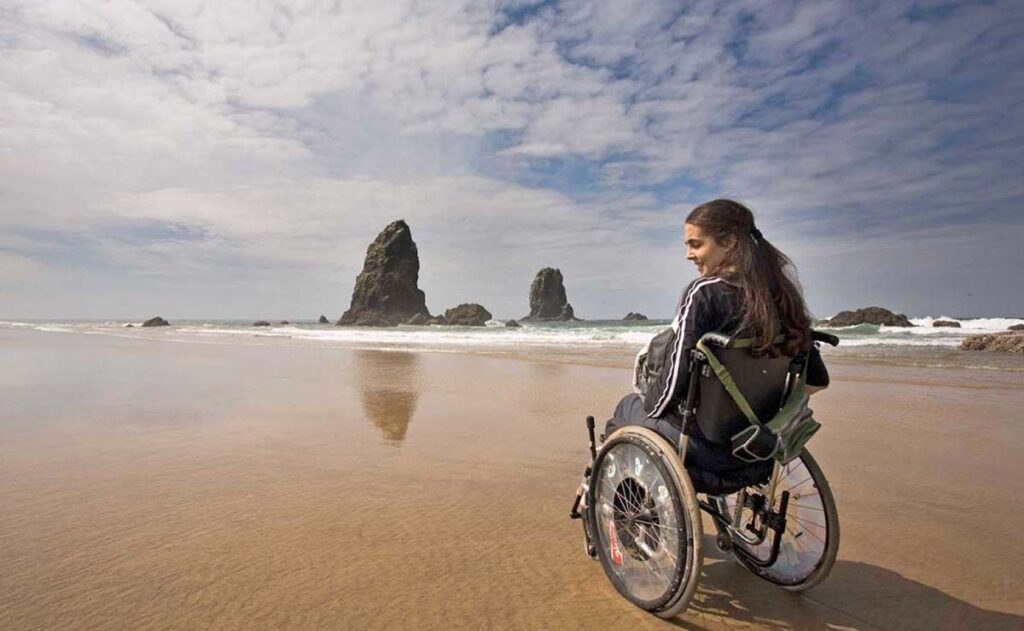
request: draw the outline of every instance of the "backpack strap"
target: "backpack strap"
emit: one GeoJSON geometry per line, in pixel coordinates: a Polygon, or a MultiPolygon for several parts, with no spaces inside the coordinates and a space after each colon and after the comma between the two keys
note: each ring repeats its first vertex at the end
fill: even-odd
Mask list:
{"type": "MultiPolygon", "coordinates": [[[[702,338],[695,346],[705,357],[708,364],[721,384],[751,425],[737,433],[732,439],[734,456],[747,462],[755,462],[774,457],[784,463],[798,455],[803,446],[820,426],[813,418],[811,410],[807,407],[808,399],[806,392],[806,371],[801,364],[791,364],[786,389],[785,398],[776,414],[766,422],[761,421],[739,389],[730,373],[702,338]]],[[[755,343],[754,339],[727,340],[726,348],[750,348],[755,343]]]]}
{"type": "MultiPolygon", "coordinates": [[[[730,372],[710,349],[702,338],[697,342],[696,347],[706,358],[708,364],[724,388],[747,419],[755,426],[762,426],[763,424],[737,386],[730,372]]],[[[748,348],[754,343],[753,339],[732,340],[730,348],[748,348]]]]}

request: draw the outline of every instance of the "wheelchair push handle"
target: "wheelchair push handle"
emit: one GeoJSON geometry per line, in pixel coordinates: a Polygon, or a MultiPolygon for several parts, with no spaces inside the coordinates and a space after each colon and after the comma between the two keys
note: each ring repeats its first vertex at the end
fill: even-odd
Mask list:
{"type": "Polygon", "coordinates": [[[826,333],[822,331],[812,330],[811,333],[812,340],[826,343],[832,346],[838,346],[840,341],[838,337],[832,334],[826,333]]]}

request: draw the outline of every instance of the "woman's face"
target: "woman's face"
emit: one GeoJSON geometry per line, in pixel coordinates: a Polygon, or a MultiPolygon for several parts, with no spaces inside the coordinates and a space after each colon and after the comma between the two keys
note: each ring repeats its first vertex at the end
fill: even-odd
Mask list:
{"type": "Polygon", "coordinates": [[[735,241],[730,236],[725,244],[721,244],[710,235],[703,232],[700,227],[686,222],[684,225],[685,231],[685,242],[687,249],[687,259],[694,262],[700,275],[705,276],[715,273],[726,259],[735,241]]]}

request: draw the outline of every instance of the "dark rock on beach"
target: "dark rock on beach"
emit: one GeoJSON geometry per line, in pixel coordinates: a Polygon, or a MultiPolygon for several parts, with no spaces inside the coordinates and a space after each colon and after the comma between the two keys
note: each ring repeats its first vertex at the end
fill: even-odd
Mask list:
{"type": "Polygon", "coordinates": [[[522,326],[516,320],[512,319],[507,321],[506,321],[504,325],[507,328],[521,328],[522,326]]]}
{"type": "Polygon", "coordinates": [[[254,327],[267,327],[271,326],[270,322],[263,320],[257,320],[259,321],[255,321],[252,325],[254,327]]]}
{"type": "Polygon", "coordinates": [[[473,303],[465,303],[447,310],[444,315],[444,320],[450,325],[473,326],[484,326],[486,322],[493,318],[492,314],[479,304],[473,303]]]}
{"type": "Polygon", "coordinates": [[[537,274],[531,285],[529,297],[531,313],[521,320],[541,321],[550,320],[560,321],[579,320],[575,316],[572,306],[568,302],[564,286],[562,274],[559,269],[543,268],[537,274]]]}
{"type": "Polygon", "coordinates": [[[824,321],[820,326],[833,327],[840,327],[853,326],[861,324],[869,324],[889,326],[908,327],[914,326],[905,315],[896,313],[880,307],[869,307],[852,311],[841,311],[830,319],[824,321]]]}
{"type": "Polygon", "coordinates": [[[647,316],[640,313],[633,312],[629,312],[623,319],[625,321],[643,321],[648,320],[647,316]]]}
{"type": "Polygon", "coordinates": [[[1014,325],[1012,325],[1007,329],[1010,331],[1024,331],[1024,324],[1018,324],[1014,325]]]}
{"type": "Polygon", "coordinates": [[[961,323],[956,321],[948,320],[935,320],[931,326],[936,327],[961,328],[961,323]]]}
{"type": "Polygon", "coordinates": [[[320,324],[329,324],[329,320],[323,315],[321,315],[318,320],[319,325],[320,324]]]}
{"type": "Polygon", "coordinates": [[[962,341],[960,348],[964,350],[977,350],[1024,354],[1024,332],[1017,331],[1003,333],[976,335],[969,336],[962,341]]]}
{"type": "Polygon", "coordinates": [[[430,315],[425,304],[425,293],[418,288],[418,275],[420,267],[417,248],[411,236],[411,231],[404,220],[398,220],[388,225],[368,247],[363,269],[356,280],[350,307],[338,320],[337,325],[380,326],[393,326],[407,322],[417,314],[430,315]]]}
{"type": "Polygon", "coordinates": [[[169,322],[161,317],[157,316],[147,320],[140,325],[143,327],[152,327],[169,326],[169,322]]]}

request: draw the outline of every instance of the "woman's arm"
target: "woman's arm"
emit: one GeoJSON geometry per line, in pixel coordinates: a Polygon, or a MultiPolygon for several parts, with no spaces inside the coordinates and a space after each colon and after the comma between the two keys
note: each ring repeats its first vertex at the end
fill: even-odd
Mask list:
{"type": "Polygon", "coordinates": [[[672,326],[677,332],[675,343],[666,366],[659,376],[660,382],[658,389],[660,394],[656,401],[645,401],[645,407],[650,418],[659,418],[669,410],[688,384],[688,372],[687,368],[689,351],[693,349],[702,335],[710,330],[707,325],[713,318],[712,311],[713,307],[710,295],[710,286],[724,281],[714,277],[698,279],[691,284],[684,293],[677,315],[673,321],[672,326]]]}

